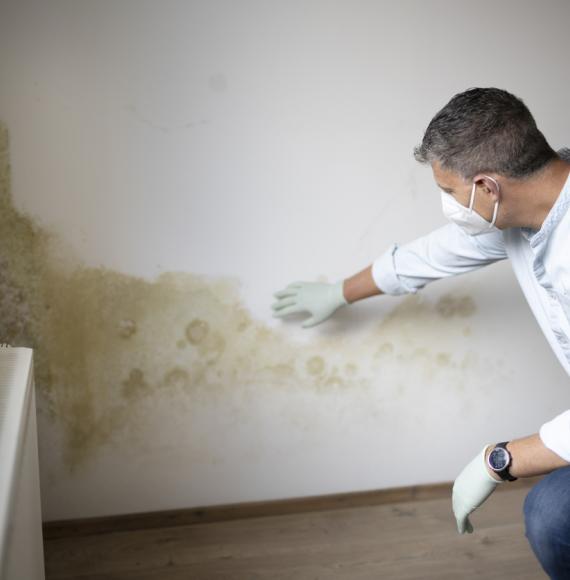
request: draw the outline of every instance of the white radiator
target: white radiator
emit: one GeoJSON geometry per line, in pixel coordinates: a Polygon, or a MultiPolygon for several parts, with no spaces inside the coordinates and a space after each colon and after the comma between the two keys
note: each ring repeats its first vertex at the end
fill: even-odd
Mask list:
{"type": "Polygon", "coordinates": [[[40,494],[35,396],[33,373],[33,350],[26,348],[11,348],[0,344],[0,580],[41,580],[45,578],[40,494]]]}

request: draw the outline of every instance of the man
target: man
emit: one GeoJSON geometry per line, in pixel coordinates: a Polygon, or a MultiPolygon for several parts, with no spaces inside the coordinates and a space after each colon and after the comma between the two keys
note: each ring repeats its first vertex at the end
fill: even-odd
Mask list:
{"type": "MultiPolygon", "coordinates": [[[[418,162],[430,164],[441,195],[442,209],[450,223],[406,245],[394,244],[366,269],[347,279],[333,284],[298,282],[275,294],[274,316],[281,317],[292,313],[307,312],[311,315],[303,324],[304,329],[321,323],[342,306],[373,295],[414,293],[431,281],[467,272],[509,257],[519,283],[538,322],[561,364],[570,373],[570,150],[554,151],[538,129],[530,112],[521,100],[508,92],[494,88],[475,88],[456,95],[431,121],[420,145],[413,151],[418,162]]],[[[483,503],[500,482],[549,473],[530,490],[524,505],[526,536],[545,571],[553,578],[570,578],[570,413],[569,409],[542,425],[537,433],[524,438],[486,445],[454,481],[452,502],[459,533],[474,531],[468,515],[483,503]]]]}

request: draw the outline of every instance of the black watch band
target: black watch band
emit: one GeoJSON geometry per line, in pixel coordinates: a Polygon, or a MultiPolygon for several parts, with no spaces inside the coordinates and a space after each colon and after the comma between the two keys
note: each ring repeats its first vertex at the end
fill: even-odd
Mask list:
{"type": "Polygon", "coordinates": [[[507,454],[509,459],[507,464],[502,470],[497,470],[493,468],[488,458],[488,464],[491,469],[504,481],[514,481],[518,479],[518,478],[512,476],[509,471],[509,468],[512,464],[512,456],[507,447],[508,441],[497,443],[489,455],[489,458],[494,449],[499,448],[504,449],[507,454]]]}

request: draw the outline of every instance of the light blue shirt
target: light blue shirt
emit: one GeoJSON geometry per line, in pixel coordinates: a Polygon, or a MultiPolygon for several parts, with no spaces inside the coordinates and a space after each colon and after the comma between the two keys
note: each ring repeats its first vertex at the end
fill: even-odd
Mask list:
{"type": "MultiPolygon", "coordinates": [[[[503,259],[509,258],[515,274],[529,305],[550,345],[566,372],[570,375],[570,174],[559,196],[539,230],[532,230],[525,228],[512,228],[472,237],[455,224],[450,223],[405,245],[394,244],[372,264],[372,275],[377,286],[385,293],[395,295],[414,293],[431,281],[468,272],[503,259]]],[[[540,427],[539,434],[544,445],[570,463],[570,408],[540,427]]],[[[570,150],[559,151],[559,155],[570,158],[570,150]]]]}

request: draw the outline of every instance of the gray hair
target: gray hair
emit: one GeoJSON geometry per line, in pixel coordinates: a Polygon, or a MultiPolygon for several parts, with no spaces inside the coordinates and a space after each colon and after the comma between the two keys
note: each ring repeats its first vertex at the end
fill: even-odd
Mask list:
{"type": "Polygon", "coordinates": [[[512,178],[524,178],[541,169],[557,156],[537,127],[534,119],[522,100],[506,91],[495,88],[472,88],[464,92],[457,94],[436,114],[427,127],[421,144],[414,149],[414,158],[421,163],[438,162],[442,168],[459,173],[464,179],[470,180],[479,172],[492,172],[512,178]]]}

